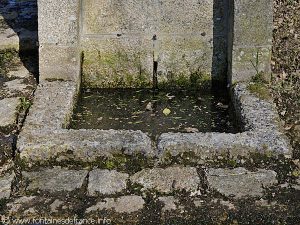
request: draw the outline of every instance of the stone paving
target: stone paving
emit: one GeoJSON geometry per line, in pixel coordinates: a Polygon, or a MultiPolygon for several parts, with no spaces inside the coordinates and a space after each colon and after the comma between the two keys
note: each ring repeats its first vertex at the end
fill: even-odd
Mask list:
{"type": "MultiPolygon", "coordinates": [[[[251,139],[241,134],[238,141],[231,135],[218,139],[209,139],[203,134],[194,134],[187,137],[183,134],[164,134],[157,146],[141,132],[125,131],[77,131],[65,129],[72,109],[76,87],[68,82],[55,81],[42,83],[35,93],[36,97],[28,115],[27,111],[32,103],[32,96],[36,86],[34,75],[28,64],[24,65],[21,58],[16,57],[16,63],[7,71],[1,72],[0,79],[0,215],[28,218],[46,216],[61,218],[76,216],[80,218],[98,218],[102,216],[112,220],[114,224],[186,224],[185,220],[194,222],[189,224],[236,224],[244,219],[254,224],[262,218],[277,222],[286,221],[295,224],[300,221],[299,212],[300,179],[291,179],[295,166],[289,158],[280,157],[266,152],[267,156],[258,156],[229,158],[222,154],[214,154],[208,159],[193,160],[193,154],[175,160],[172,156],[184,156],[186,147],[204,154],[206,147],[220,145],[220,140],[229,146],[228,142],[245,143],[252,148],[257,142],[262,145],[267,144],[277,152],[287,153],[285,139],[280,139],[281,134],[273,130],[279,124],[267,123],[277,115],[270,114],[265,119],[266,113],[259,115],[246,105],[253,104],[260,108],[266,109],[258,99],[242,99],[247,102],[242,110],[252,126],[248,128],[256,131],[251,139]],[[152,156],[168,156],[168,159],[152,161],[152,156]],[[20,154],[16,150],[16,139],[22,127],[22,134],[17,143],[20,154]],[[211,141],[204,143],[201,150],[198,139],[211,141]],[[136,154],[137,152],[146,154],[148,160],[136,154]],[[119,156],[120,151],[132,157],[119,156]],[[69,101],[61,101],[60,94],[69,101]],[[164,154],[165,149],[169,149],[168,154],[164,154]],[[259,130],[266,121],[264,129],[259,130]],[[53,107],[44,108],[45,104],[53,107]],[[25,127],[23,123],[26,116],[25,127]]],[[[17,18],[14,12],[19,11],[13,6],[9,8],[0,6],[1,31],[0,36],[1,49],[11,49],[12,45],[19,52],[19,39],[29,33],[31,46],[36,41],[33,37],[34,29],[30,27],[31,31],[21,30],[21,35],[10,27],[12,23],[5,24],[3,19],[12,21],[17,18]]],[[[21,13],[25,18],[35,18],[34,1],[27,1],[21,3],[32,7],[21,13]]],[[[240,153],[248,148],[236,150],[240,153]]]]}

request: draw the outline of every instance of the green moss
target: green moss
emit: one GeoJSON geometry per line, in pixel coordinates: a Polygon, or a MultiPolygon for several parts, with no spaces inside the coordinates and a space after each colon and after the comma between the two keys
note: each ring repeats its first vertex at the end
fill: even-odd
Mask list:
{"type": "Polygon", "coordinates": [[[163,89],[174,88],[181,88],[194,90],[199,89],[209,89],[211,86],[211,75],[207,73],[199,71],[195,72],[194,72],[189,75],[183,74],[179,74],[177,75],[170,73],[167,75],[168,79],[167,81],[159,83],[159,88],[163,89]]]}
{"type": "Polygon", "coordinates": [[[22,112],[26,112],[30,107],[32,103],[31,102],[31,101],[24,97],[21,97],[20,99],[21,103],[18,108],[18,111],[20,112],[24,111],[22,112]]]}
{"type": "Polygon", "coordinates": [[[272,99],[272,96],[270,91],[268,87],[268,81],[266,81],[264,73],[260,72],[261,73],[257,73],[252,79],[248,86],[248,90],[253,94],[260,98],[265,100],[269,100],[272,99]]]}
{"type": "Polygon", "coordinates": [[[0,74],[4,74],[8,73],[9,70],[13,68],[16,64],[18,60],[18,51],[16,49],[10,48],[12,49],[0,50],[0,74]]]}
{"type": "Polygon", "coordinates": [[[292,176],[296,178],[300,177],[300,170],[299,169],[297,170],[292,171],[292,176]]]}
{"type": "Polygon", "coordinates": [[[143,67],[141,61],[141,55],[143,55],[143,52],[138,53],[133,55],[129,55],[124,51],[120,51],[109,53],[101,53],[98,51],[91,51],[83,52],[82,74],[84,86],[88,87],[101,88],[124,88],[137,87],[135,88],[144,87],[151,87],[150,74],[143,67]]]}
{"type": "MultiPolygon", "coordinates": [[[[46,167],[57,166],[66,167],[71,169],[92,168],[96,168],[122,171],[127,173],[132,174],[144,168],[152,168],[154,165],[155,158],[148,158],[141,153],[130,155],[123,154],[121,153],[113,155],[109,157],[99,157],[90,162],[78,160],[73,160],[72,152],[68,153],[64,152],[56,156],[45,161],[41,160],[39,161],[37,160],[33,162],[28,161],[28,159],[21,159],[19,155],[16,156],[16,163],[22,170],[31,171],[37,170],[41,167],[46,167]],[[58,158],[65,158],[65,160],[57,161],[58,158]]],[[[43,149],[40,150],[43,151],[43,149]]]]}
{"type": "Polygon", "coordinates": [[[266,85],[259,83],[250,83],[248,86],[248,90],[253,94],[262,99],[266,100],[270,100],[272,98],[271,94],[269,90],[266,86],[266,85]]]}
{"type": "Polygon", "coordinates": [[[118,155],[115,155],[111,158],[107,159],[104,163],[105,168],[110,170],[115,169],[121,168],[125,167],[125,166],[127,162],[127,158],[126,156],[121,154],[116,154],[118,155]]]}

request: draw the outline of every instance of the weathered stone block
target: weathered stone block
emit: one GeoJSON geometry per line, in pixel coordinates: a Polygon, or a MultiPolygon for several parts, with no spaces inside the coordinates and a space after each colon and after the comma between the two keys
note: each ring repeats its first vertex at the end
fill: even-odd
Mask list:
{"type": "Polygon", "coordinates": [[[230,18],[231,25],[229,31],[230,32],[229,36],[232,47],[229,51],[229,82],[233,83],[239,81],[248,81],[259,72],[270,73],[271,69],[270,65],[271,61],[272,32],[273,28],[273,1],[269,0],[240,0],[236,1],[231,1],[231,10],[232,10],[230,18]],[[259,57],[256,56],[258,52],[259,57]]]}
{"type": "Polygon", "coordinates": [[[152,42],[151,38],[137,37],[122,37],[120,38],[106,38],[94,40],[88,38],[83,41],[83,53],[82,78],[82,82],[85,87],[111,88],[124,87],[150,87],[152,76],[153,63],[152,42]]]}
{"type": "Polygon", "coordinates": [[[29,172],[23,171],[22,176],[25,181],[29,182],[27,189],[29,191],[45,191],[53,193],[54,192],[69,191],[74,191],[81,188],[86,177],[87,177],[88,171],[82,170],[70,170],[62,168],[56,167],[52,169],[45,169],[40,171],[34,172],[29,172]]]}
{"type": "Polygon", "coordinates": [[[208,171],[207,178],[209,187],[216,190],[227,197],[234,196],[235,198],[239,198],[247,196],[262,196],[264,188],[268,187],[277,183],[276,172],[269,170],[259,169],[254,172],[249,171],[244,168],[237,168],[235,169],[209,169],[208,171]]]}
{"type": "MultiPolygon", "coordinates": [[[[86,87],[150,87],[152,82],[153,61],[158,61],[158,81],[164,85],[169,84],[169,78],[178,83],[183,83],[182,87],[188,84],[182,80],[189,80],[190,75],[197,73],[210,74],[212,69],[214,26],[214,3],[210,1],[199,1],[193,0],[188,2],[180,1],[139,1],[135,0],[114,2],[105,0],[83,1],[83,48],[85,55],[83,62],[83,82],[86,87]],[[152,39],[155,34],[158,40],[155,45],[152,39]],[[102,7],[94,7],[99,4],[102,7]]],[[[225,29],[224,22],[226,15],[222,11],[224,4],[220,2],[219,19],[222,20],[217,33],[225,38],[225,29]]]]}
{"type": "Polygon", "coordinates": [[[178,207],[179,204],[180,206],[180,203],[178,199],[177,199],[173,196],[165,196],[163,197],[159,197],[158,200],[163,203],[164,207],[163,205],[162,211],[163,213],[167,213],[168,212],[177,210],[179,208],[184,208],[181,206],[178,207]]]}
{"type": "Polygon", "coordinates": [[[115,194],[124,191],[127,187],[127,180],[129,177],[129,175],[125,173],[121,173],[114,170],[113,171],[96,169],[97,170],[94,170],[89,173],[88,194],[92,196],[96,196],[98,194],[106,195],[115,194]]]}
{"type": "Polygon", "coordinates": [[[245,47],[234,47],[232,51],[232,83],[235,83],[239,81],[249,81],[253,77],[259,73],[263,72],[267,76],[271,71],[271,51],[272,53],[271,47],[245,47]]]}
{"type": "Polygon", "coordinates": [[[158,9],[159,23],[159,33],[167,33],[171,35],[180,33],[183,34],[188,34],[190,33],[199,35],[203,32],[207,32],[208,35],[212,33],[213,23],[213,1],[201,0],[202,1],[194,0],[187,1],[173,0],[167,0],[163,1],[159,1],[158,9]]]}
{"type": "MultiPolygon", "coordinates": [[[[172,82],[183,86],[187,86],[185,80],[189,81],[191,80],[191,76],[203,76],[204,80],[206,79],[210,80],[210,76],[212,65],[212,53],[213,55],[212,46],[212,42],[209,37],[197,36],[192,36],[188,37],[184,36],[173,36],[162,36],[161,39],[158,35],[158,79],[159,83],[163,83],[166,85],[172,85],[172,82]]],[[[196,81],[190,81],[192,82],[198,82],[196,81]]]]}
{"type": "Polygon", "coordinates": [[[39,85],[35,93],[35,97],[33,101],[33,104],[25,122],[27,126],[33,128],[37,129],[41,128],[48,129],[58,129],[65,128],[68,124],[71,118],[78,90],[74,82],[70,82],[55,81],[51,82],[45,82],[39,85]]]}
{"type": "Polygon", "coordinates": [[[153,147],[150,137],[140,131],[120,130],[73,130],[62,129],[58,130],[38,130],[34,132],[27,131],[28,133],[23,132],[21,137],[18,140],[17,146],[20,152],[21,159],[27,164],[45,164],[49,163],[49,160],[54,160],[57,162],[71,161],[76,162],[96,162],[107,158],[111,159],[116,155],[133,156],[140,154],[146,158],[151,158],[155,156],[155,150],[153,147]]]}
{"type": "Polygon", "coordinates": [[[40,53],[39,58],[40,80],[42,81],[46,79],[54,79],[71,80],[79,82],[80,70],[80,54],[78,45],[79,41],[79,28],[80,0],[74,0],[52,1],[42,0],[38,2],[38,14],[39,21],[38,25],[39,33],[40,53]]]}
{"type": "Polygon", "coordinates": [[[55,45],[41,44],[39,50],[39,68],[40,76],[41,83],[47,80],[55,80],[74,81],[79,83],[80,77],[80,53],[78,48],[74,47],[57,46],[55,45]]]}
{"type": "Polygon", "coordinates": [[[2,177],[0,177],[0,200],[2,199],[6,199],[10,197],[11,193],[11,189],[12,183],[14,179],[15,175],[13,172],[12,174],[8,174],[2,177]]]}
{"type": "Polygon", "coordinates": [[[192,0],[187,2],[178,0],[172,1],[169,0],[159,1],[132,0],[126,1],[91,0],[83,2],[83,33],[86,34],[100,35],[107,34],[121,34],[125,33],[138,34],[147,34],[151,36],[158,33],[181,34],[191,33],[212,32],[213,1],[202,1],[192,0]]]}
{"type": "Polygon", "coordinates": [[[159,168],[149,169],[145,169],[137,173],[130,177],[131,182],[134,184],[138,184],[143,186],[142,190],[155,190],[162,193],[171,193],[176,190],[184,190],[188,192],[192,192],[197,191],[200,184],[200,179],[197,172],[196,168],[190,167],[182,167],[176,166],[178,167],[169,167],[165,169],[159,168]]]}
{"type": "Polygon", "coordinates": [[[1,114],[0,121],[0,131],[2,131],[8,133],[13,129],[16,127],[17,118],[18,112],[18,107],[20,104],[21,103],[19,98],[7,98],[0,100],[0,116],[1,114]]]}
{"type": "Polygon", "coordinates": [[[234,0],[234,45],[239,46],[267,46],[272,45],[273,16],[273,1],[269,0],[234,0]]]}
{"type": "Polygon", "coordinates": [[[157,26],[159,18],[157,16],[158,2],[154,0],[147,1],[141,0],[123,0],[119,1],[99,0],[90,0],[88,1],[83,1],[83,34],[87,35],[91,34],[96,35],[115,34],[132,33],[148,33],[152,34],[157,31],[157,26]]]}
{"type": "Polygon", "coordinates": [[[37,45],[37,32],[35,31],[31,31],[24,29],[13,30],[12,28],[8,28],[2,31],[1,30],[0,41],[0,50],[4,49],[3,50],[12,48],[18,50],[19,50],[21,44],[22,51],[27,50],[31,50],[36,49],[37,45]]]}
{"type": "Polygon", "coordinates": [[[78,43],[79,25],[79,12],[80,0],[55,0],[51,1],[47,0],[39,0],[38,3],[38,18],[39,20],[38,24],[39,36],[39,41],[41,45],[48,44],[58,45],[65,46],[73,46],[78,43]]]}

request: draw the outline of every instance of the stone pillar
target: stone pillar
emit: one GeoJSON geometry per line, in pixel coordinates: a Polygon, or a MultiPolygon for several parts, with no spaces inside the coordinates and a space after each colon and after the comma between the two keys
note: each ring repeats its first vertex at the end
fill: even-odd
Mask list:
{"type": "Polygon", "coordinates": [[[240,81],[248,81],[258,73],[270,74],[271,70],[270,64],[271,58],[272,39],[273,17],[273,0],[230,0],[231,2],[230,18],[229,39],[229,54],[228,58],[229,62],[228,75],[229,83],[234,83],[240,81]]]}
{"type": "Polygon", "coordinates": [[[80,77],[80,63],[79,40],[79,26],[80,4],[80,0],[38,0],[38,18],[39,40],[39,57],[40,81],[49,80],[70,80],[78,82],[80,77]]]}

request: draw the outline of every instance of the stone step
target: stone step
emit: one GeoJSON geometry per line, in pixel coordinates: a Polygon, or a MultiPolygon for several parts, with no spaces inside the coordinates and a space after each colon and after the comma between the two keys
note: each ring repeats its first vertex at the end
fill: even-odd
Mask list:
{"type": "Polygon", "coordinates": [[[159,224],[165,224],[172,219],[196,220],[201,219],[209,224],[213,224],[217,221],[223,222],[233,218],[238,218],[242,221],[248,220],[255,221],[253,217],[249,218],[243,214],[240,219],[239,214],[250,211],[250,215],[263,215],[268,216],[272,213],[272,219],[286,215],[289,210],[294,210],[297,205],[296,193],[292,196],[285,195],[281,197],[280,192],[286,193],[290,190],[285,186],[278,184],[276,171],[265,169],[254,169],[250,171],[242,167],[231,169],[227,168],[197,167],[175,165],[170,167],[162,168],[144,169],[133,174],[126,173],[113,170],[105,170],[96,168],[90,169],[86,168],[79,170],[58,167],[42,169],[30,172],[22,171],[21,175],[7,174],[0,177],[1,197],[5,204],[2,216],[12,216],[16,218],[56,218],[65,219],[76,216],[80,219],[87,218],[112,220],[115,224],[148,224],[154,220],[159,224]],[[20,189],[15,192],[15,184],[20,189]],[[15,178],[20,183],[16,183],[15,178]]]}
{"type": "Polygon", "coordinates": [[[66,192],[82,191],[88,196],[92,197],[103,196],[112,196],[121,195],[125,193],[135,194],[156,193],[162,195],[171,195],[178,192],[183,192],[188,193],[192,196],[199,196],[208,191],[215,191],[227,197],[241,198],[247,196],[257,197],[262,196],[265,189],[273,185],[277,184],[276,172],[271,170],[262,169],[258,169],[251,171],[241,167],[233,169],[221,168],[216,169],[214,168],[200,169],[195,167],[177,165],[165,168],[144,169],[131,175],[127,173],[110,170],[96,169],[90,170],[75,170],[57,167],[30,172],[22,171],[22,182],[27,193],[43,193],[54,194],[66,192]]]}
{"type": "Polygon", "coordinates": [[[1,114],[0,121],[0,132],[6,133],[7,134],[17,128],[17,117],[19,112],[19,108],[21,104],[20,98],[16,97],[14,98],[5,98],[1,100],[0,101],[0,116],[1,114]]]}

